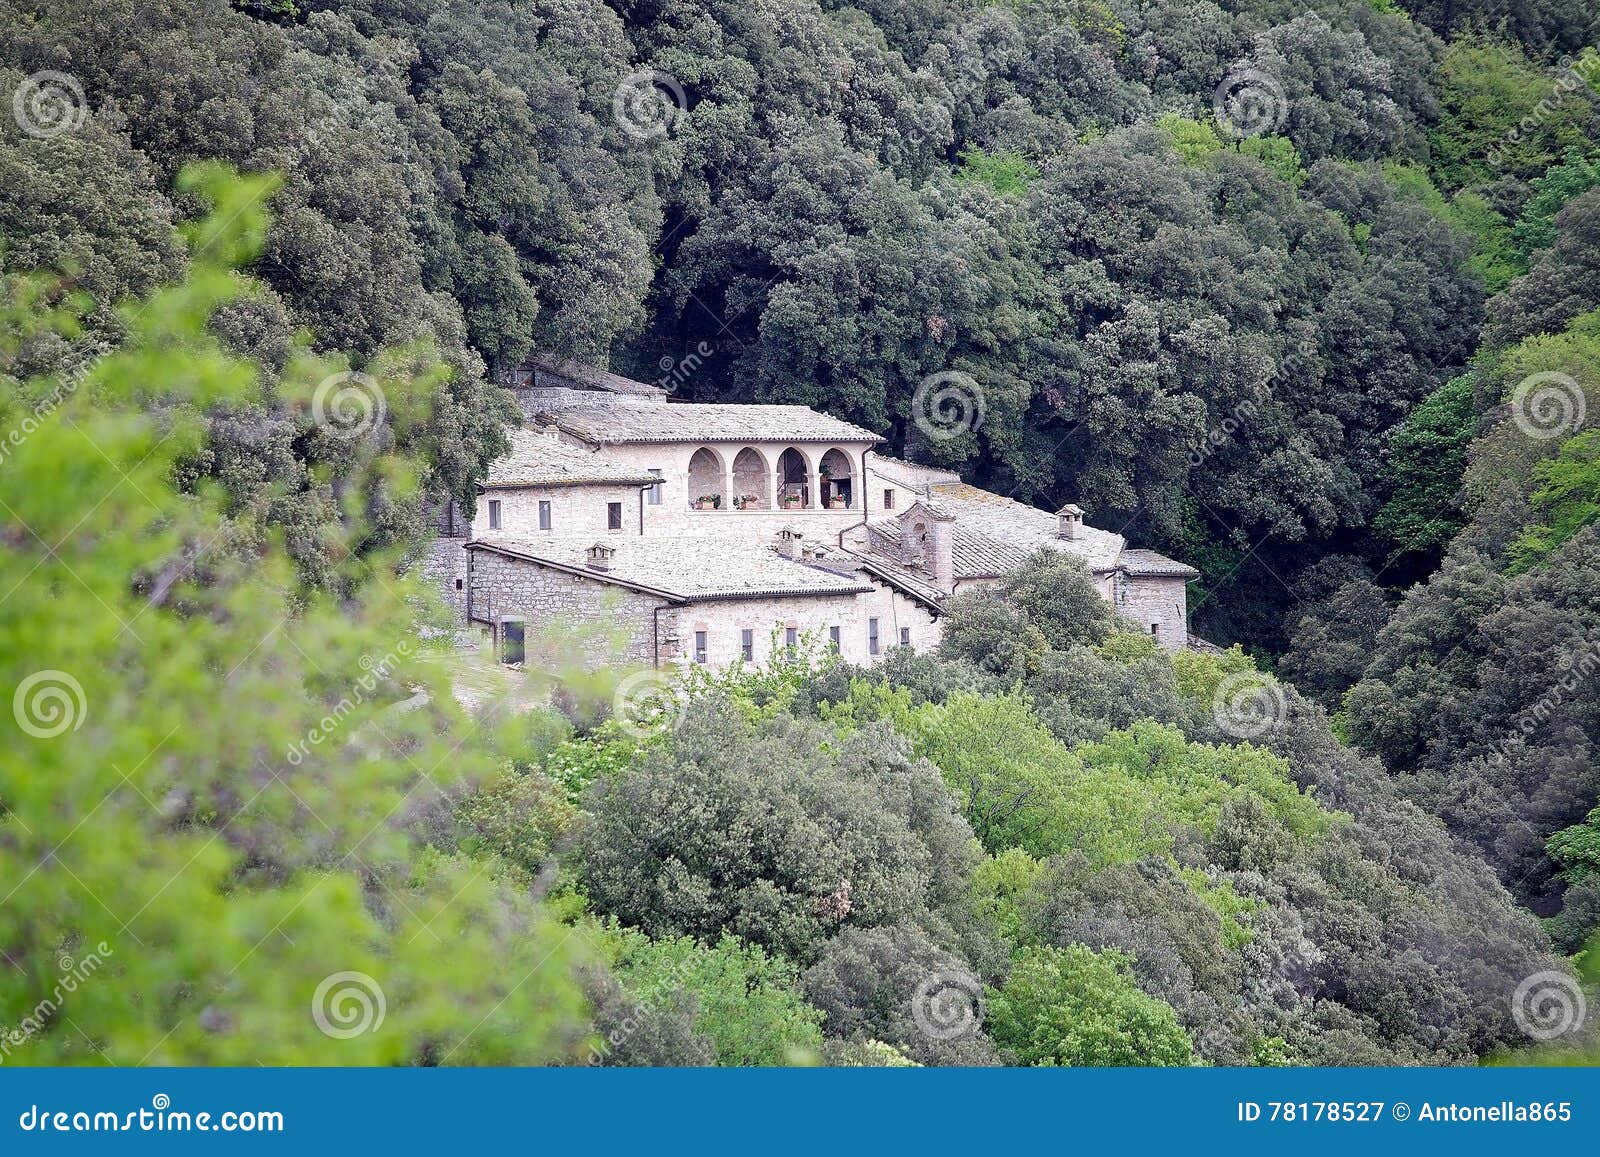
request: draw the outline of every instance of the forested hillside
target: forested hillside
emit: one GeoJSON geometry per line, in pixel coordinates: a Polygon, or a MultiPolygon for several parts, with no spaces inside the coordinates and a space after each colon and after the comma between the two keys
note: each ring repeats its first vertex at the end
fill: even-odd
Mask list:
{"type": "MultiPolygon", "coordinates": [[[[249,1061],[232,1043],[245,998],[222,957],[298,910],[308,944],[358,936],[405,992],[430,994],[474,954],[548,955],[549,986],[512,1002],[530,1035],[492,1018],[515,978],[492,977],[460,1003],[492,1023],[459,1059],[628,1063],[1460,1063],[1528,1043],[1510,997],[1600,930],[1600,314],[1600,10],[1586,0],[861,0],[193,0],[0,0],[0,277],[9,327],[0,358],[8,428],[104,420],[126,443],[102,456],[154,500],[95,533],[148,527],[150,544],[97,558],[86,601],[49,547],[97,498],[92,440],[8,442],[6,528],[16,591],[42,566],[122,672],[143,670],[161,651],[121,624],[149,613],[213,676],[250,648],[258,600],[300,623],[294,651],[259,656],[263,748],[314,723],[407,614],[397,573],[439,493],[468,506],[515,410],[500,378],[534,352],[611,366],[692,399],[804,402],[884,433],[889,449],[1042,506],[1077,501],[1093,522],[1195,564],[1190,623],[1230,653],[1163,656],[1088,613],[1067,624],[1029,591],[1096,608],[1077,575],[1049,574],[954,608],[945,652],[852,672],[817,656],[697,689],[647,728],[597,723],[583,694],[449,751],[447,693],[385,746],[391,759],[452,765],[445,801],[411,808],[408,772],[331,746],[289,778],[317,805],[402,815],[379,850],[288,811],[229,831],[261,772],[242,756],[192,780],[157,761],[135,774],[169,810],[115,830],[108,847],[223,836],[205,870],[252,905],[206,958],[152,954],[135,1036],[166,1059],[249,1061]],[[386,383],[361,453],[320,419],[329,372],[386,383]],[[401,932],[442,919],[458,886],[478,924],[437,963],[401,932]],[[1225,706],[1242,678],[1261,720],[1229,729],[1225,706]],[[928,381],[956,385],[950,412],[928,413],[928,381]],[[341,883],[302,911],[312,872],[341,883]],[[954,978],[955,1002],[920,990],[930,976],[954,978]],[[58,505],[22,484],[61,477],[58,505]]],[[[423,999],[367,1059],[443,1063],[465,1043],[423,999]]],[[[43,961],[98,917],[40,894],[41,924],[0,922],[8,958],[43,961]]],[[[52,844],[9,825],[43,789],[0,789],[0,851],[23,874],[52,844]]],[[[48,648],[12,607],[17,683],[48,648]]],[[[104,686],[147,747],[170,721],[104,686]]],[[[439,680],[411,661],[375,694],[387,704],[439,680]]],[[[111,1004],[82,1014],[97,1042],[122,1031],[111,1004]]],[[[196,764],[229,749],[224,734],[190,736],[196,764]]],[[[174,929],[208,908],[157,907],[174,929]]],[[[292,1036],[268,1060],[313,1056],[292,1036]]],[[[220,700],[247,714],[249,686],[220,700]]]]}

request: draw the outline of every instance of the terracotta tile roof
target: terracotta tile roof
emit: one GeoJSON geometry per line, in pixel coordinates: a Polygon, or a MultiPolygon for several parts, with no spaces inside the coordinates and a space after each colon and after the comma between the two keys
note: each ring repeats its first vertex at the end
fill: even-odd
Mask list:
{"type": "Polygon", "coordinates": [[[854,443],[876,443],[883,440],[873,432],[801,405],[696,403],[678,403],[660,399],[628,397],[578,389],[534,387],[517,391],[525,415],[532,422],[548,416],[564,431],[598,445],[630,443],[773,441],[854,443]]]}
{"type": "Polygon", "coordinates": [[[517,429],[510,431],[511,451],[490,465],[484,485],[486,489],[526,486],[563,486],[587,484],[643,485],[655,482],[655,477],[645,470],[612,462],[591,449],[565,442],[534,430],[517,429]]]}
{"type": "Polygon", "coordinates": [[[873,589],[870,583],[833,567],[784,558],[771,546],[715,537],[605,536],[546,536],[535,538],[511,538],[494,535],[467,543],[467,550],[483,549],[540,562],[609,582],[684,602],[790,595],[796,596],[867,593],[873,589]],[[608,571],[595,571],[588,566],[588,549],[598,543],[615,549],[608,571]]]}

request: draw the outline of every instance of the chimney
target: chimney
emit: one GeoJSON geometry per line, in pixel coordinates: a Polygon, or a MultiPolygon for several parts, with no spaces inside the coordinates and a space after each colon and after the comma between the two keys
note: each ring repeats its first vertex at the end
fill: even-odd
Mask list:
{"type": "Polygon", "coordinates": [[[797,559],[801,556],[802,533],[790,527],[782,527],[777,534],[777,550],[783,557],[793,560],[797,559]]]}
{"type": "Polygon", "coordinates": [[[599,572],[608,572],[611,568],[611,563],[617,549],[604,543],[596,543],[587,549],[587,568],[599,572]]]}
{"type": "Polygon", "coordinates": [[[1076,540],[1080,538],[1083,524],[1083,511],[1077,505],[1068,503],[1057,512],[1058,524],[1058,537],[1065,540],[1076,540]]]}

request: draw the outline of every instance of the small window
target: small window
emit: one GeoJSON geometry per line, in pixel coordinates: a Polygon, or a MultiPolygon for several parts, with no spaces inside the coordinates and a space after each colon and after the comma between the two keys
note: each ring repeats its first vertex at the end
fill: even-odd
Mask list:
{"type": "Polygon", "coordinates": [[[836,625],[829,627],[829,636],[831,645],[834,651],[838,651],[840,647],[841,637],[841,628],[836,625]]]}
{"type": "Polygon", "coordinates": [[[459,591],[463,589],[463,580],[458,577],[455,581],[455,589],[459,591]]]}
{"type": "Polygon", "coordinates": [[[501,529],[501,502],[498,500],[490,500],[488,504],[488,509],[489,525],[490,529],[501,529]]]}
{"type": "Polygon", "coordinates": [[[879,619],[870,617],[868,625],[868,644],[869,654],[878,655],[880,650],[879,633],[879,619]]]}
{"type": "MultiPolygon", "coordinates": [[[[664,492],[664,481],[658,481],[647,490],[648,497],[647,501],[649,505],[658,505],[662,504],[664,492]]],[[[650,468],[649,473],[661,479],[663,475],[663,470],[656,468],[650,468]]]]}
{"type": "Polygon", "coordinates": [[[749,662],[754,660],[754,631],[750,628],[741,629],[741,655],[743,660],[749,662]]]}
{"type": "Polygon", "coordinates": [[[911,646],[910,627],[902,627],[900,630],[900,645],[904,647],[911,646]]]}
{"type": "Polygon", "coordinates": [[[1159,623],[1151,623],[1150,627],[1150,631],[1153,638],[1159,638],[1159,623]]]}
{"type": "Polygon", "coordinates": [[[894,498],[895,496],[893,488],[885,488],[883,495],[883,509],[890,510],[894,509],[894,498]]]}
{"type": "Polygon", "coordinates": [[[548,500],[541,500],[538,505],[539,529],[544,530],[550,530],[552,527],[552,519],[551,502],[548,500]]]}
{"type": "Polygon", "coordinates": [[[707,630],[695,630],[694,635],[694,662],[704,665],[707,661],[707,630]]]}
{"type": "Polygon", "coordinates": [[[792,651],[797,647],[798,635],[797,627],[786,627],[785,634],[785,642],[786,648],[792,651]]]}
{"type": "Polygon", "coordinates": [[[621,502],[608,502],[607,507],[608,530],[622,530],[623,507],[621,502]]]}

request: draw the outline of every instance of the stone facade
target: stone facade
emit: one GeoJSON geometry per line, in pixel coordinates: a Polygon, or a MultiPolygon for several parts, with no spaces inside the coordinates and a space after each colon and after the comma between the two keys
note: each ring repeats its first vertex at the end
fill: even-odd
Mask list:
{"type": "Polygon", "coordinates": [[[470,623],[489,627],[501,644],[518,623],[530,657],[549,639],[567,638],[587,662],[607,658],[654,665],[762,663],[794,636],[834,645],[852,664],[871,665],[898,645],[929,651],[940,643],[942,602],[953,594],[993,585],[1037,549],[1058,550],[1081,558],[1103,598],[1169,650],[1187,646],[1186,584],[1197,572],[1151,551],[1131,550],[1119,534],[1090,526],[1071,504],[1053,514],[965,484],[952,472],[876,455],[873,434],[801,407],[681,405],[652,394],[632,396],[613,375],[600,375],[588,393],[572,388],[518,390],[533,428],[517,433],[512,453],[495,465],[470,526],[471,542],[442,538],[423,563],[470,623]],[[540,503],[549,503],[549,526],[540,527],[540,503]]]}
{"type": "Polygon", "coordinates": [[[1188,644],[1186,605],[1187,580],[1180,577],[1134,575],[1118,572],[1113,585],[1113,605],[1120,615],[1133,621],[1143,630],[1149,631],[1157,644],[1169,651],[1179,650],[1188,644]]]}
{"type": "Polygon", "coordinates": [[[568,662],[576,653],[589,663],[617,659],[650,666],[657,660],[656,610],[669,605],[668,600],[623,588],[596,578],[576,575],[487,551],[471,551],[471,620],[490,627],[497,645],[504,640],[504,625],[509,621],[522,623],[530,653],[545,639],[558,654],[558,662],[568,662]]]}
{"type": "Polygon", "coordinates": [[[588,534],[603,536],[609,533],[641,534],[645,495],[637,485],[601,485],[505,487],[486,491],[480,496],[471,526],[471,538],[480,539],[500,533],[515,537],[531,537],[543,534],[588,534]],[[539,527],[540,502],[549,502],[551,526],[547,529],[539,527]],[[620,522],[619,528],[610,528],[613,505],[620,522]],[[500,527],[491,527],[496,502],[498,508],[500,527]]]}

